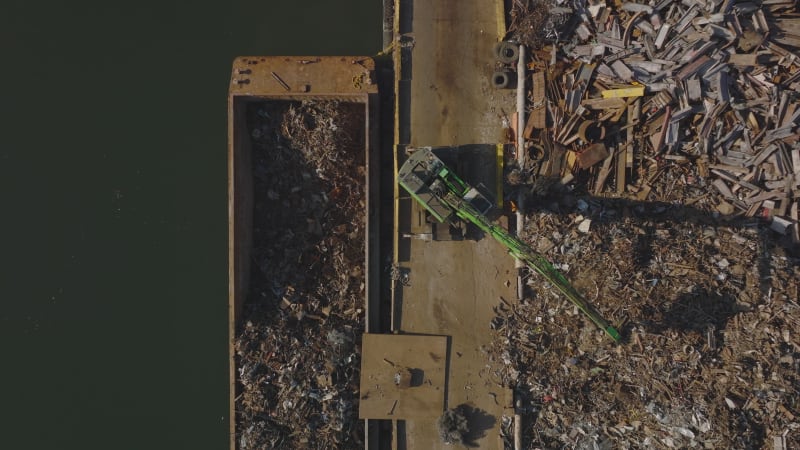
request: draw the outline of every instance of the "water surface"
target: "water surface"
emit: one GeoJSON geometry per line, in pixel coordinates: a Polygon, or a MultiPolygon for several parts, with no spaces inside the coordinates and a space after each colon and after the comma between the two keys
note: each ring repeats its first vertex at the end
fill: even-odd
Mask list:
{"type": "Polygon", "coordinates": [[[0,182],[3,266],[0,277],[0,339],[2,350],[0,449],[224,449],[227,445],[227,336],[226,95],[231,61],[237,55],[300,54],[374,54],[381,49],[381,2],[358,0],[288,2],[236,0],[206,7],[188,2],[37,2],[5,0],[0,8],[0,49],[3,55],[0,148],[0,182]]]}

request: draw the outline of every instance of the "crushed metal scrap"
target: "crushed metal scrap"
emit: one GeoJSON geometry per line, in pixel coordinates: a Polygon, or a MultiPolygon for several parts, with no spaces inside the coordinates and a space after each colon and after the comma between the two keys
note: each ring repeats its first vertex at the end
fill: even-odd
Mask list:
{"type": "Polygon", "coordinates": [[[365,178],[363,110],[356,105],[331,101],[271,102],[249,104],[248,117],[251,136],[255,191],[253,269],[250,290],[235,343],[238,392],[236,399],[237,445],[242,450],[270,448],[348,448],[362,446],[363,424],[357,417],[360,357],[359,338],[364,328],[364,288],[365,178]]]}

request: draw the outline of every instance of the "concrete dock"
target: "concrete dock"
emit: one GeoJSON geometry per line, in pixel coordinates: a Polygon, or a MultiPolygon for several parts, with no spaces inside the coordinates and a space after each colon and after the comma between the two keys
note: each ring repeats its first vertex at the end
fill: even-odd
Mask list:
{"type": "MultiPolygon", "coordinates": [[[[511,393],[492,380],[491,373],[498,368],[487,356],[486,349],[491,341],[490,322],[500,298],[515,300],[516,276],[513,259],[490,238],[441,241],[403,238],[403,234],[430,232],[430,224],[425,223],[421,208],[399,189],[395,194],[395,259],[400,268],[409,275],[408,285],[395,288],[393,330],[398,333],[448,336],[448,353],[445,397],[445,409],[465,404],[472,408],[470,444],[473,448],[503,449],[499,435],[502,415],[513,415],[511,393]]],[[[491,2],[473,0],[397,1],[395,18],[396,121],[395,163],[398,168],[405,159],[405,149],[410,146],[453,146],[471,144],[494,144],[504,142],[502,116],[514,110],[513,90],[495,90],[489,82],[495,66],[493,48],[505,31],[502,0],[491,2]]],[[[428,449],[451,448],[440,439],[435,419],[422,418],[394,421],[393,447],[399,449],[424,448],[428,449]]],[[[468,167],[473,175],[471,182],[496,181],[496,159],[482,167],[474,162],[468,167]]]]}

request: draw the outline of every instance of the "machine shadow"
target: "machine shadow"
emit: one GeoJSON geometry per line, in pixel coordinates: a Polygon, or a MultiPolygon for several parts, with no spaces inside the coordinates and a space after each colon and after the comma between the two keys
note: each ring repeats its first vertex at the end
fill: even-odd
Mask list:
{"type": "Polygon", "coordinates": [[[496,422],[496,418],[484,410],[477,408],[470,404],[462,404],[457,407],[467,419],[468,427],[468,432],[464,437],[464,446],[471,448],[479,448],[478,441],[486,436],[487,431],[493,428],[496,422]]]}
{"type": "MultiPolygon", "coordinates": [[[[749,262],[757,266],[760,282],[759,288],[761,295],[767,295],[772,268],[769,255],[781,251],[793,257],[798,257],[798,246],[788,243],[788,238],[775,238],[762,219],[733,215],[729,216],[717,214],[691,206],[658,201],[646,201],[586,195],[560,194],[551,194],[526,202],[525,214],[541,213],[563,215],[575,212],[574,202],[583,201],[592,206],[593,214],[587,214],[594,224],[609,224],[626,220],[640,229],[640,233],[630,237],[633,245],[631,258],[636,271],[648,271],[654,257],[654,245],[657,229],[669,229],[682,224],[689,224],[715,228],[725,228],[731,230],[755,229],[758,233],[758,260],[749,262]],[[571,196],[570,202],[562,203],[563,195],[571,196]],[[616,214],[603,214],[613,210],[616,214]]],[[[736,300],[730,293],[695,290],[678,295],[672,300],[661,303],[659,311],[648,311],[652,314],[642,319],[642,324],[656,332],[672,329],[683,332],[699,332],[712,326],[719,331],[724,329],[727,322],[736,312],[736,300]]],[[[698,252],[711,252],[716,251],[710,245],[697,248],[698,252]]],[[[600,236],[605,246],[613,245],[612,237],[600,236]]],[[[623,339],[628,337],[630,329],[622,329],[623,339]]]]}

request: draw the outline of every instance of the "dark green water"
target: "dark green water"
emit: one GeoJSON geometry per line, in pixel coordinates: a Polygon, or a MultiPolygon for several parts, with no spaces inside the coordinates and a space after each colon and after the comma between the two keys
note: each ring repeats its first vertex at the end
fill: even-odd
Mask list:
{"type": "Polygon", "coordinates": [[[381,2],[377,0],[233,1],[206,7],[199,3],[86,1],[78,2],[4,0],[0,6],[0,50],[4,61],[0,75],[0,195],[2,199],[2,269],[0,273],[0,370],[0,449],[225,449],[228,443],[227,362],[227,322],[226,99],[231,60],[238,55],[301,54],[374,54],[381,49],[381,2]]]}

